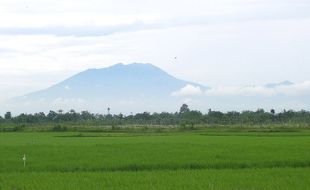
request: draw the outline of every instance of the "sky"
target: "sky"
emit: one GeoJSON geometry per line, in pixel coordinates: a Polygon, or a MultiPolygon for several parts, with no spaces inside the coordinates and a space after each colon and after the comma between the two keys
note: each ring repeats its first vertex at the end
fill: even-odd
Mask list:
{"type": "Polygon", "coordinates": [[[236,94],[240,93],[240,86],[255,85],[261,85],[289,80],[300,86],[308,86],[310,66],[310,0],[304,0],[155,0],[82,0],[0,0],[0,102],[34,91],[46,88],[77,73],[90,68],[101,68],[113,65],[117,63],[150,63],[159,67],[178,78],[198,83],[215,88],[210,93],[214,95],[227,92],[236,94]]]}

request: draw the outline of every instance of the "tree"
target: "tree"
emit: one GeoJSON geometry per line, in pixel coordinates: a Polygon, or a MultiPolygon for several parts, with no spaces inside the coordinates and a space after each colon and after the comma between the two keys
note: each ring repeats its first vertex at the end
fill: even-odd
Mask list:
{"type": "Polygon", "coordinates": [[[275,115],[275,110],[273,109],[271,109],[270,112],[272,115],[275,115]]]}
{"type": "Polygon", "coordinates": [[[68,112],[71,114],[76,114],[76,111],[73,109],[72,109],[68,112]]]}
{"type": "Polygon", "coordinates": [[[111,110],[108,106],[107,111],[108,111],[108,115],[110,115],[110,110],[111,110]]]}
{"type": "Polygon", "coordinates": [[[205,118],[208,124],[223,124],[224,119],[223,119],[225,114],[219,111],[211,111],[211,109],[208,113],[206,118],[205,118]]]}
{"type": "Polygon", "coordinates": [[[181,122],[183,125],[190,124],[191,128],[192,127],[196,124],[201,123],[203,116],[201,112],[197,111],[188,111],[184,113],[181,118],[181,122]]]}
{"type": "Polygon", "coordinates": [[[95,119],[95,116],[91,113],[88,111],[82,111],[81,114],[82,119],[85,120],[91,120],[95,119]]]}
{"type": "Polygon", "coordinates": [[[57,118],[58,114],[54,111],[50,110],[50,111],[47,116],[50,121],[53,121],[57,118]]]}
{"type": "Polygon", "coordinates": [[[8,120],[12,119],[12,117],[11,112],[6,112],[4,116],[5,119],[8,120]]]}
{"type": "Polygon", "coordinates": [[[178,113],[183,114],[190,111],[190,110],[187,104],[183,104],[180,108],[180,112],[178,113]]]}

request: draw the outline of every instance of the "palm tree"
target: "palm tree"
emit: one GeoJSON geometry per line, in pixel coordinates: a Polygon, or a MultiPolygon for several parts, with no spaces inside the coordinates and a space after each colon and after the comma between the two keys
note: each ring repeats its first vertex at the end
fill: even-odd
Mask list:
{"type": "Polygon", "coordinates": [[[108,109],[108,115],[110,115],[110,108],[108,106],[107,111],[108,109]]]}

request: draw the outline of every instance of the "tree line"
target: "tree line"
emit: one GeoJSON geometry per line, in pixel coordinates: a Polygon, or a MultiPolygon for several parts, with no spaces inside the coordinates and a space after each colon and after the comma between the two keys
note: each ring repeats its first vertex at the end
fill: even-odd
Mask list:
{"type": "Polygon", "coordinates": [[[240,112],[234,111],[227,112],[213,111],[211,109],[205,114],[199,111],[189,109],[188,105],[183,104],[178,112],[172,113],[165,112],[159,113],[152,113],[146,112],[128,115],[118,114],[97,114],[91,113],[87,111],[77,112],[73,109],[67,112],[61,110],[55,111],[49,111],[48,115],[42,112],[31,114],[22,114],[13,117],[11,112],[7,112],[4,117],[0,116],[0,124],[15,124],[19,125],[24,124],[40,124],[38,125],[49,123],[55,124],[63,123],[75,125],[75,124],[82,125],[159,125],[169,125],[192,126],[200,124],[205,125],[257,125],[280,124],[304,124],[308,126],[310,125],[310,112],[303,110],[299,111],[287,110],[277,113],[273,110],[267,111],[260,109],[256,111],[244,111],[240,112]]]}

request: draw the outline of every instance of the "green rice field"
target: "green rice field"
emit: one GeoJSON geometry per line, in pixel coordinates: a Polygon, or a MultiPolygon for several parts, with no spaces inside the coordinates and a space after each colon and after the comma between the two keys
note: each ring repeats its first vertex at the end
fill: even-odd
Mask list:
{"type": "Polygon", "coordinates": [[[183,132],[145,133],[116,132],[112,133],[42,132],[0,133],[0,190],[34,190],[101,189],[170,189],[237,190],[310,189],[310,131],[306,130],[291,132],[213,132],[206,131],[183,132]],[[25,168],[22,158],[26,153],[26,164],[25,168]]]}

